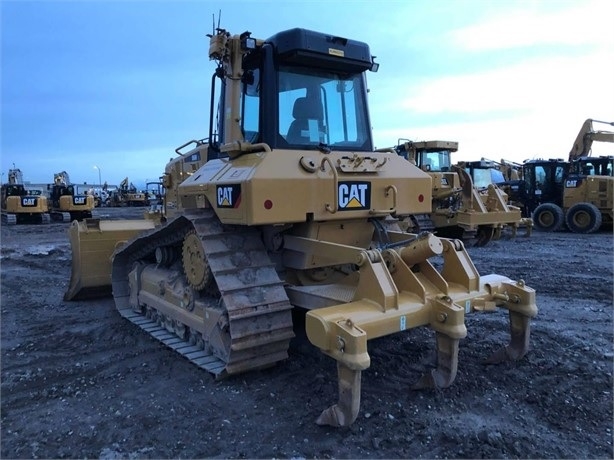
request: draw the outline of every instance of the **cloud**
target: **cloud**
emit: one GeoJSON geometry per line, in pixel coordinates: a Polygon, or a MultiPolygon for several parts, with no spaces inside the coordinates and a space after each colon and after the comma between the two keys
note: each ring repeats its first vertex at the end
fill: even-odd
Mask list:
{"type": "MultiPolygon", "coordinates": [[[[576,136],[586,118],[591,118],[578,115],[574,117],[544,119],[540,114],[527,114],[506,119],[487,119],[475,122],[437,122],[424,126],[411,126],[396,128],[375,128],[374,133],[376,147],[389,147],[395,145],[399,138],[405,138],[416,141],[425,140],[446,140],[459,142],[459,151],[453,155],[453,162],[464,160],[477,160],[484,157],[494,160],[506,159],[517,162],[538,158],[558,158],[567,159],[576,136]]],[[[612,154],[612,143],[593,143],[593,156],[612,154]]],[[[596,129],[612,131],[611,127],[595,125],[596,129]]]]}
{"type": "MultiPolygon", "coordinates": [[[[520,9],[517,4],[503,3],[501,8],[484,13],[478,23],[450,31],[445,37],[446,49],[442,62],[447,63],[438,73],[423,74],[418,77],[395,77],[373,85],[374,136],[378,147],[392,146],[401,137],[417,140],[441,139],[459,141],[459,152],[453,156],[455,161],[485,158],[519,161],[534,158],[567,158],[577,133],[586,117],[614,122],[614,36],[609,22],[614,15],[614,2],[568,3],[523,2],[520,9]]],[[[595,143],[593,155],[612,154],[612,144],[595,143]]]]}
{"type": "Polygon", "coordinates": [[[444,77],[412,86],[407,97],[400,102],[401,107],[415,112],[429,114],[455,112],[460,114],[481,113],[489,113],[501,111],[571,111],[587,107],[597,111],[611,110],[614,99],[614,60],[609,53],[602,52],[580,57],[566,57],[536,58],[505,67],[472,74],[444,77]]]}
{"type": "Polygon", "coordinates": [[[602,1],[565,3],[557,2],[539,2],[535,3],[523,2],[521,8],[495,14],[477,24],[451,31],[449,35],[450,44],[466,50],[474,51],[507,49],[521,47],[529,47],[535,45],[569,45],[576,46],[590,44],[611,47],[614,43],[614,36],[611,23],[614,16],[614,3],[608,0],[602,1]],[[572,6],[553,12],[553,8],[566,5],[572,6]]]}

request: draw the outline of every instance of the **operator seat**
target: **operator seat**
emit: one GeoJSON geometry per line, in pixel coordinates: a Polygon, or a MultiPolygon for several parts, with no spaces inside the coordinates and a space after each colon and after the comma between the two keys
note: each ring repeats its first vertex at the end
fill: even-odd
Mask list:
{"type": "Polygon", "coordinates": [[[321,104],[318,100],[305,97],[299,97],[294,103],[292,114],[294,118],[289,128],[286,138],[287,142],[291,144],[301,144],[318,143],[323,140],[323,113],[321,104]],[[313,120],[317,121],[318,137],[317,141],[312,140],[310,136],[310,125],[309,120],[313,120]]]}

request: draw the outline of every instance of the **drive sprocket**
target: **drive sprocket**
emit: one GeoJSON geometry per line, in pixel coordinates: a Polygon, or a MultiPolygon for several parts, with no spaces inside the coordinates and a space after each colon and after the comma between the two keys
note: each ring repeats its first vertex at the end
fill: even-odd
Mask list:
{"type": "Polygon", "coordinates": [[[183,242],[182,251],[182,259],[184,272],[188,282],[191,287],[198,291],[202,290],[213,281],[213,278],[210,267],[206,259],[202,242],[194,230],[186,234],[183,242]]]}

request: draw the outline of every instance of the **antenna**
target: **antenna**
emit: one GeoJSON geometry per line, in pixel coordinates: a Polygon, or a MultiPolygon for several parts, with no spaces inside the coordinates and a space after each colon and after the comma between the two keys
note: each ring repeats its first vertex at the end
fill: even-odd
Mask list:
{"type": "Polygon", "coordinates": [[[218,28],[217,26],[218,30],[220,28],[221,14],[221,10],[220,8],[218,15],[218,28]]]}

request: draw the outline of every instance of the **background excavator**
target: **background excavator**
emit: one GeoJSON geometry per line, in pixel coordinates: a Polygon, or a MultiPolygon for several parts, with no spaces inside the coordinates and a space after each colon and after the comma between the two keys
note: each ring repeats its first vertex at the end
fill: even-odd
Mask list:
{"type": "Polygon", "coordinates": [[[248,31],[235,36],[218,27],[210,36],[209,57],[217,64],[212,80],[208,139],[185,143],[164,170],[166,221],[104,221],[93,219],[72,223],[73,273],[66,299],[78,299],[109,283],[119,314],[218,378],[270,366],[288,357],[288,345],[295,335],[293,317],[303,317],[306,336],[313,345],[338,362],[339,401],[322,412],[316,423],[342,427],[354,423],[360,407],[361,372],[370,366],[369,340],[425,325],[436,332],[438,366],[419,380],[415,388],[448,387],[457,373],[459,341],[466,336],[465,314],[502,308],[509,312],[511,341],[492,355],[487,362],[522,359],[529,347],[530,319],[536,315],[535,290],[501,275],[480,276],[461,241],[386,229],[386,218],[431,212],[432,177],[394,152],[374,152],[367,100],[366,71],[378,70],[366,43],[298,28],[278,33],[265,40],[253,38],[248,31]],[[110,272],[91,278],[85,268],[99,268],[109,256],[112,251],[110,272]]]}
{"type": "Polygon", "coordinates": [[[128,177],[125,177],[121,182],[116,190],[111,193],[108,201],[108,205],[113,207],[128,206],[148,206],[148,201],[146,193],[140,192],[137,189],[133,184],[129,182],[128,177]]]}
{"type": "Polygon", "coordinates": [[[75,185],[70,182],[69,174],[65,171],[54,174],[54,183],[48,186],[50,203],[49,212],[53,220],[58,221],[69,222],[75,220],[81,220],[92,217],[92,211],[95,206],[95,201],[94,196],[87,194],[80,194],[76,193],[75,185]]]}
{"type": "Polygon", "coordinates": [[[9,169],[8,176],[8,182],[1,185],[0,196],[2,225],[14,225],[18,223],[30,223],[45,224],[50,222],[50,217],[48,213],[48,203],[45,195],[29,193],[23,183],[23,174],[19,168],[9,169]]]}
{"type": "Polygon", "coordinates": [[[583,124],[577,136],[567,159],[529,160],[523,163],[521,180],[505,182],[501,185],[509,187],[510,200],[521,205],[524,216],[532,216],[535,226],[542,231],[557,231],[566,226],[570,231],[578,233],[591,233],[597,231],[603,226],[612,226],[614,215],[614,180],[612,176],[613,156],[591,157],[591,148],[594,141],[614,143],[614,132],[593,130],[593,123],[607,124],[614,126],[614,122],[606,122],[588,119],[583,124]]]}
{"type": "Polygon", "coordinates": [[[493,239],[499,239],[506,228],[511,230],[511,234],[515,236],[519,227],[524,226],[530,235],[531,226],[527,224],[527,219],[523,219],[519,208],[508,204],[507,195],[490,181],[479,187],[475,186],[472,177],[464,168],[452,164],[451,153],[458,151],[458,143],[450,141],[425,141],[415,142],[407,140],[395,146],[395,151],[426,172],[432,177],[432,208],[429,214],[411,216],[413,231],[434,230],[441,236],[462,239],[468,243],[484,246],[493,239]]]}
{"type": "Polygon", "coordinates": [[[585,120],[580,129],[573,144],[568,157],[568,161],[573,162],[579,159],[591,156],[592,148],[594,142],[601,142],[614,143],[614,132],[603,130],[594,130],[594,124],[603,124],[611,126],[614,126],[614,122],[609,122],[590,119],[585,120]]]}

